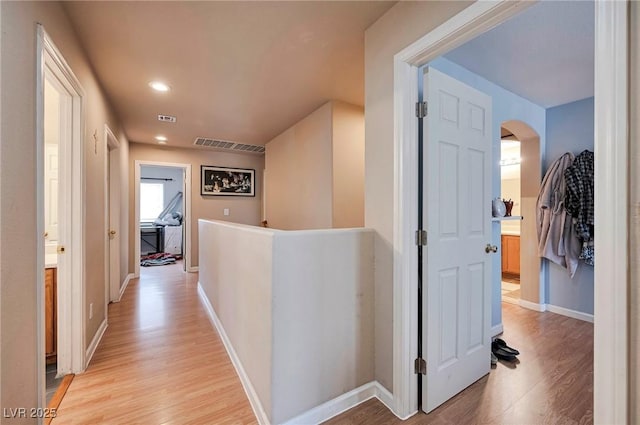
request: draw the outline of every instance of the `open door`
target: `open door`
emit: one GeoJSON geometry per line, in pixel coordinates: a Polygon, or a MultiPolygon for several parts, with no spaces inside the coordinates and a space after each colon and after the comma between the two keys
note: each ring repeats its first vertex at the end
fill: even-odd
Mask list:
{"type": "Polygon", "coordinates": [[[484,94],[432,68],[427,68],[424,77],[424,97],[428,104],[428,113],[423,121],[424,147],[424,196],[423,219],[428,238],[423,257],[423,316],[422,331],[423,351],[426,355],[427,373],[423,378],[422,409],[428,413],[489,372],[490,364],[491,263],[493,252],[491,228],[491,98],[484,94]]]}

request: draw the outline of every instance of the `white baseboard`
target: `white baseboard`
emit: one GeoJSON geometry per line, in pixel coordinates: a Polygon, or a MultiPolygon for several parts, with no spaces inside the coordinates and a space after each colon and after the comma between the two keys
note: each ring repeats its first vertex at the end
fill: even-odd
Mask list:
{"type": "Polygon", "coordinates": [[[284,425],[300,425],[319,424],[328,420],[372,398],[377,398],[391,410],[390,406],[393,404],[393,397],[383,386],[376,381],[372,381],[326,402],[299,415],[285,422],[284,425]]]}
{"type": "Polygon", "coordinates": [[[198,294],[208,316],[210,320],[220,336],[227,352],[238,375],[254,413],[260,425],[270,425],[269,419],[265,412],[257,394],[251,383],[249,378],[244,369],[222,325],[213,308],[199,281],[197,287],[198,294]]]}
{"type": "Polygon", "coordinates": [[[502,297],[501,302],[518,305],[520,305],[520,301],[521,300],[508,297],[502,297]]]}
{"type": "Polygon", "coordinates": [[[102,322],[90,344],[86,351],[85,356],[85,363],[84,370],[88,367],[91,360],[105,332],[108,326],[106,317],[102,322]]]}
{"type": "Polygon", "coordinates": [[[187,272],[194,273],[199,271],[199,266],[190,266],[192,267],[188,267],[187,272]]]}
{"type": "Polygon", "coordinates": [[[522,307],[539,312],[545,312],[547,308],[546,304],[541,304],[535,303],[521,299],[520,298],[519,305],[522,307]]]}
{"type": "Polygon", "coordinates": [[[376,398],[382,402],[389,410],[395,414],[394,410],[392,406],[394,406],[394,401],[393,396],[383,385],[376,381],[374,381],[376,388],[376,398]]]}
{"type": "Polygon", "coordinates": [[[549,304],[547,304],[547,310],[551,312],[569,317],[580,320],[592,323],[594,322],[594,315],[573,310],[549,304]]]}
{"type": "Polygon", "coordinates": [[[494,337],[498,335],[503,333],[503,324],[501,323],[497,325],[492,327],[491,330],[491,337],[494,337]]]}
{"type": "Polygon", "coordinates": [[[135,276],[133,273],[129,273],[126,277],[121,286],[118,299],[117,298],[117,302],[120,302],[128,285],[130,281],[130,280],[135,278],[135,276]]]}

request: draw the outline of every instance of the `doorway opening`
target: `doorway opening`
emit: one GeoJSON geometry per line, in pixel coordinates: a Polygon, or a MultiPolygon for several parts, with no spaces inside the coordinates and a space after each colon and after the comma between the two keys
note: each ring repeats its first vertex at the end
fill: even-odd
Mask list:
{"type": "Polygon", "coordinates": [[[191,265],[190,245],[191,237],[190,208],[191,196],[191,164],[183,164],[167,163],[144,161],[136,161],[135,170],[136,189],[135,194],[135,252],[136,276],[140,276],[141,267],[156,267],[173,264],[180,263],[183,271],[190,271],[191,265]]]}
{"type": "Polygon", "coordinates": [[[501,198],[505,205],[505,215],[500,223],[501,229],[501,288],[502,302],[518,304],[521,297],[520,282],[520,266],[521,206],[520,192],[521,178],[521,169],[520,142],[516,137],[503,127],[501,127],[501,157],[500,161],[501,181],[501,198]]]}
{"type": "MultiPolygon", "coordinates": [[[[627,211],[627,176],[628,167],[626,121],[628,116],[627,91],[627,46],[628,42],[627,5],[603,2],[596,5],[595,46],[595,95],[598,99],[595,108],[595,148],[600,154],[595,163],[596,172],[595,181],[596,193],[600,200],[595,209],[599,227],[613,229],[609,232],[601,232],[596,247],[602,253],[596,273],[596,306],[602,310],[595,320],[594,403],[595,421],[610,422],[623,421],[628,408],[627,402],[628,386],[623,373],[628,367],[626,330],[628,309],[627,298],[626,240],[627,220],[616,220],[615,211],[627,211]],[[602,282],[612,282],[611,277],[620,277],[615,286],[623,295],[618,299],[607,295],[602,282]],[[615,261],[614,252],[625,257],[615,261]]],[[[502,2],[491,5],[475,3],[394,56],[395,179],[397,195],[394,210],[394,348],[394,398],[396,415],[405,418],[417,410],[417,383],[407,371],[413,370],[412,357],[417,351],[417,340],[411,338],[416,329],[417,261],[412,248],[417,220],[417,200],[413,199],[417,186],[417,165],[415,161],[417,146],[414,109],[418,98],[417,81],[419,66],[507,20],[531,4],[502,2]]],[[[545,289],[539,288],[538,297],[545,289]]]]}
{"type": "MultiPolygon", "coordinates": [[[[119,301],[126,286],[125,281],[127,270],[121,270],[120,246],[122,242],[122,235],[120,223],[121,205],[120,199],[121,191],[119,147],[119,142],[109,127],[105,123],[104,136],[106,142],[104,147],[105,167],[105,223],[106,227],[105,250],[105,303],[119,301]]],[[[105,306],[105,313],[109,309],[105,306]]]]}
{"type": "Polygon", "coordinates": [[[45,407],[53,394],[53,390],[61,377],[83,371],[85,367],[83,258],[84,254],[84,216],[83,212],[84,194],[83,157],[82,140],[83,122],[82,105],[84,92],[78,80],[42,26],[37,26],[37,117],[37,169],[38,185],[37,198],[38,232],[43,238],[37,254],[39,268],[42,276],[37,290],[38,298],[37,320],[39,332],[38,347],[38,361],[40,397],[38,406],[45,407]]]}
{"type": "Polygon", "coordinates": [[[512,120],[501,123],[501,156],[500,165],[502,198],[514,201],[512,215],[512,220],[501,220],[502,280],[502,301],[539,310],[537,306],[543,304],[545,298],[544,287],[541,283],[541,261],[537,254],[536,203],[540,188],[542,164],[541,157],[540,137],[534,129],[526,123],[518,120],[512,120]]]}

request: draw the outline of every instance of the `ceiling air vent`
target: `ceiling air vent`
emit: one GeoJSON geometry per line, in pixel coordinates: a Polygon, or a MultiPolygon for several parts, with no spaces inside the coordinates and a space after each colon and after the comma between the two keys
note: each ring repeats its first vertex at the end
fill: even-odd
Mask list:
{"type": "Polygon", "coordinates": [[[199,146],[208,147],[218,149],[234,151],[240,153],[250,153],[261,154],[265,152],[265,146],[244,144],[221,140],[199,137],[194,140],[194,145],[199,146]]]}
{"type": "Polygon", "coordinates": [[[162,122],[175,123],[176,123],[177,119],[175,116],[165,115],[159,114],[158,116],[158,120],[162,122]]]}

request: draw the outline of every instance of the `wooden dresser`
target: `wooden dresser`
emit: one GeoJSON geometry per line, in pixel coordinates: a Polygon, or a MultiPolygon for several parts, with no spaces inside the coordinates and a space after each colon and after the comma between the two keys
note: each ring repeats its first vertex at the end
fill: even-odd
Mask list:
{"type": "Polygon", "coordinates": [[[46,268],[45,273],[45,351],[47,362],[48,363],[56,362],[57,346],[57,298],[57,268],[46,268]]]}
{"type": "Polygon", "coordinates": [[[520,236],[514,235],[501,235],[502,253],[502,273],[516,276],[520,276],[520,236]]]}

